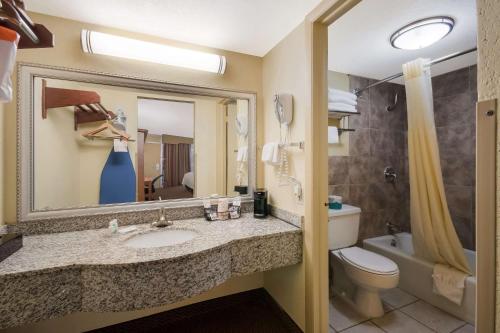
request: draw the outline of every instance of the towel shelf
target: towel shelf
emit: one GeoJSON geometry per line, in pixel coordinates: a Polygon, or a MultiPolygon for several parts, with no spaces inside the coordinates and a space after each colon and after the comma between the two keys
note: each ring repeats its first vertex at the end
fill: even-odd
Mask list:
{"type": "Polygon", "coordinates": [[[344,132],[355,132],[355,129],[345,128],[338,128],[337,130],[340,137],[344,132]]]}
{"type": "Polygon", "coordinates": [[[344,111],[328,110],[329,119],[330,118],[336,119],[340,119],[353,115],[359,115],[362,113],[358,112],[348,112],[344,111]]]}
{"type": "MultiPolygon", "coordinates": [[[[300,141],[298,142],[284,143],[280,143],[279,146],[280,148],[295,147],[301,150],[304,150],[305,148],[305,143],[304,141],[300,141]]],[[[263,146],[258,146],[257,148],[258,150],[262,150],[263,148],[263,146]]],[[[236,153],[237,151],[238,150],[233,151],[236,153]]]]}

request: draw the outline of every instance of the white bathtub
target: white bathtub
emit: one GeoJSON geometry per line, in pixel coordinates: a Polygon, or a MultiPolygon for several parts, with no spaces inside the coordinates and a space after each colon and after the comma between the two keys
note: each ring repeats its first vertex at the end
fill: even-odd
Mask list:
{"type": "Polygon", "coordinates": [[[475,263],[476,255],[474,251],[465,249],[465,253],[474,274],[466,279],[464,297],[461,307],[443,297],[433,293],[433,282],[432,278],[433,264],[414,256],[413,253],[412,235],[408,233],[400,233],[394,236],[384,236],[363,240],[363,247],[371,251],[378,253],[391,259],[399,265],[400,276],[399,288],[465,321],[474,324],[475,318],[475,304],[476,288],[475,263]],[[391,246],[391,241],[396,238],[396,246],[391,246]]]}

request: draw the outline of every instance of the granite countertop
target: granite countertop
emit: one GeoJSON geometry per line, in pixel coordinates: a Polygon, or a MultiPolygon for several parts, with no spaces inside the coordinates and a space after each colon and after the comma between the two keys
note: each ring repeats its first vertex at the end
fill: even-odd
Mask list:
{"type": "Polygon", "coordinates": [[[176,259],[188,255],[194,255],[203,251],[212,250],[229,243],[240,239],[273,236],[282,233],[301,233],[300,229],[278,219],[271,217],[264,219],[254,219],[251,214],[245,214],[242,218],[235,220],[209,222],[201,218],[175,221],[173,226],[162,228],[152,227],[148,224],[135,225],[139,230],[125,234],[111,234],[109,230],[102,229],[28,236],[23,238],[23,248],[0,263],[0,275],[20,273],[32,273],[37,271],[55,269],[75,265],[112,265],[129,264],[160,260],[176,259]],[[181,229],[195,231],[198,235],[192,240],[180,244],[156,248],[136,249],[125,246],[126,240],[140,233],[162,231],[167,229],[181,229]]]}
{"type": "Polygon", "coordinates": [[[165,228],[155,228],[147,224],[136,225],[139,230],[126,234],[112,234],[106,229],[101,229],[27,236],[23,238],[24,247],[0,263],[0,283],[7,287],[0,290],[0,328],[56,317],[79,311],[125,311],[172,303],[204,292],[234,276],[239,276],[299,263],[302,259],[302,230],[277,218],[256,219],[250,214],[244,214],[241,219],[224,221],[208,222],[201,218],[174,221],[174,225],[166,228],[190,230],[198,233],[194,239],[180,244],[156,248],[136,249],[125,246],[124,242],[136,234],[165,230],[165,228]]]}

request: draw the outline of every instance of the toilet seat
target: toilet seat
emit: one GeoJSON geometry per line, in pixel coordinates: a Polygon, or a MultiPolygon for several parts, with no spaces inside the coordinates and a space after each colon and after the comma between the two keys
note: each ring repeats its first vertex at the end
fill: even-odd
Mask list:
{"type": "Polygon", "coordinates": [[[373,274],[382,275],[392,275],[399,274],[399,270],[397,264],[391,260],[383,256],[373,252],[365,250],[361,248],[357,247],[351,247],[343,249],[336,251],[342,259],[352,265],[359,269],[373,274]]]}

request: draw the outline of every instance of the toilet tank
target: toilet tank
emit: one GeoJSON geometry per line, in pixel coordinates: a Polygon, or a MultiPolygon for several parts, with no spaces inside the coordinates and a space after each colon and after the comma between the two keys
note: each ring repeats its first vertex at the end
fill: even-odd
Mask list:
{"type": "Polygon", "coordinates": [[[361,208],[345,204],[343,204],[342,209],[338,210],[329,209],[328,234],[329,249],[332,250],[348,247],[357,243],[359,228],[361,208]]]}

